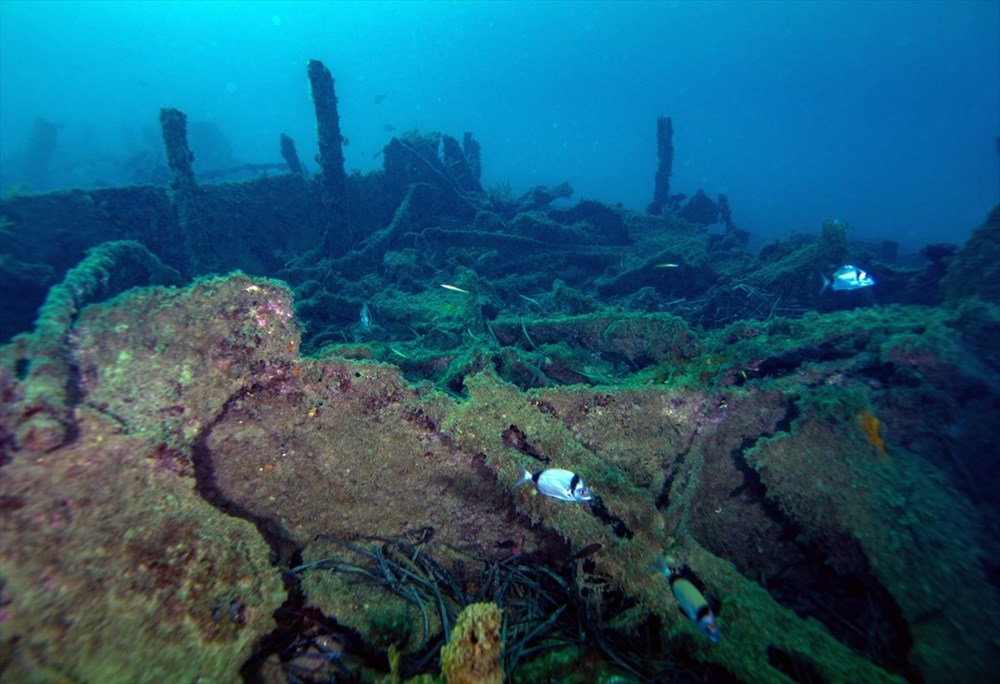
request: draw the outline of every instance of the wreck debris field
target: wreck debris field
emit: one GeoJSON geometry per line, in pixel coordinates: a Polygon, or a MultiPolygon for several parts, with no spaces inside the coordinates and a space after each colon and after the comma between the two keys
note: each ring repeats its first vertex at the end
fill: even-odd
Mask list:
{"type": "MultiPolygon", "coordinates": [[[[1000,205],[977,208],[983,218],[962,243],[929,243],[913,253],[833,217],[757,249],[728,193],[676,185],[674,171],[686,143],[669,112],[647,122],[653,193],[641,209],[578,196],[569,177],[515,192],[510,183],[485,187],[490,144],[471,132],[386,128],[377,168],[349,171],[339,68],[315,58],[295,74],[311,95],[318,147],[272,130],[274,162],[210,170],[194,163],[192,115],[168,104],[159,110],[157,160],[131,181],[98,187],[6,192],[0,205],[0,677],[5,682],[144,683],[178,681],[316,684],[324,682],[735,682],[978,682],[1000,671],[1000,455],[994,430],[1000,413],[1000,205]]],[[[29,143],[40,174],[55,133],[40,122],[29,143]]]]}

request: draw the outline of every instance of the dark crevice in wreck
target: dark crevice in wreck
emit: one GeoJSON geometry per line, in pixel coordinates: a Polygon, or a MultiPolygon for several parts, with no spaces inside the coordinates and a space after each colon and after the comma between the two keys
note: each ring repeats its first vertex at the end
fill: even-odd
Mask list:
{"type": "Polygon", "coordinates": [[[508,447],[544,463],[548,463],[551,459],[537,450],[529,441],[527,435],[517,426],[512,424],[502,432],[502,437],[503,443],[508,447]]]}
{"type": "MultiPolygon", "coordinates": [[[[743,575],[757,581],[777,601],[802,617],[812,617],[823,623],[835,638],[891,672],[902,674],[912,681],[916,675],[906,658],[914,642],[901,609],[891,594],[872,573],[857,542],[842,535],[835,539],[811,540],[803,527],[785,513],[776,502],[768,497],[767,488],[756,471],[744,460],[742,449],[734,451],[734,463],[743,476],[743,484],[730,491],[730,497],[738,497],[744,506],[757,507],[766,518],[778,527],[781,558],[762,558],[752,567],[736,562],[743,575]]],[[[792,672],[800,672],[801,663],[793,659],[782,659],[779,653],[776,666],[794,679],[792,672]],[[794,666],[792,671],[783,670],[783,665],[794,666]]],[[[824,681],[807,678],[799,681],[824,681]]]]}
{"type": "MultiPolygon", "coordinates": [[[[798,419],[801,414],[798,403],[794,401],[790,401],[786,403],[786,410],[784,416],[776,422],[772,431],[768,436],[773,436],[781,433],[786,434],[791,433],[793,423],[798,419]]],[[[741,448],[740,453],[746,453],[741,448]]]]}
{"type": "Polygon", "coordinates": [[[361,676],[347,667],[342,654],[348,652],[367,666],[381,672],[389,671],[390,667],[387,654],[369,646],[357,632],[341,624],[318,609],[308,606],[297,578],[289,579],[285,581],[289,588],[289,597],[273,614],[277,627],[256,641],[253,653],[240,668],[239,674],[245,684],[267,684],[275,681],[275,673],[267,670],[281,668],[286,681],[293,682],[313,681],[296,675],[293,657],[298,654],[311,642],[321,643],[324,638],[338,650],[327,654],[314,648],[314,666],[318,672],[324,665],[336,672],[334,681],[350,684],[361,681],[361,676]]]}
{"type": "Polygon", "coordinates": [[[877,381],[884,384],[905,380],[905,378],[899,377],[895,364],[891,362],[885,362],[868,365],[862,368],[857,371],[860,376],[868,379],[877,381]]]}
{"type": "Polygon", "coordinates": [[[253,394],[267,392],[267,388],[262,385],[255,385],[250,387],[246,387],[231,396],[210,424],[206,425],[192,445],[192,460],[197,491],[203,499],[227,515],[246,520],[254,525],[271,548],[271,563],[279,567],[291,567],[293,557],[301,551],[284,528],[272,518],[255,514],[230,499],[223,494],[216,479],[211,451],[208,442],[214,428],[225,419],[230,408],[238,401],[253,394]]]}
{"type": "MultiPolygon", "coordinates": [[[[256,640],[251,655],[240,668],[239,675],[246,684],[261,684],[273,680],[264,674],[265,663],[274,656],[283,661],[285,655],[293,651],[303,634],[336,633],[340,640],[350,640],[353,653],[364,653],[368,664],[387,671],[385,655],[370,649],[358,635],[317,610],[308,607],[299,577],[287,570],[302,564],[302,549],[274,518],[253,513],[222,494],[216,479],[211,451],[207,444],[214,428],[224,421],[231,407],[237,402],[256,393],[268,391],[262,385],[244,388],[230,397],[214,419],[199,435],[192,447],[193,472],[196,483],[195,488],[204,500],[227,515],[246,520],[254,525],[271,549],[271,564],[282,570],[282,576],[287,598],[273,614],[276,627],[256,640]]],[[[345,669],[339,681],[353,681],[345,669]]]]}
{"type": "Polygon", "coordinates": [[[665,468],[664,481],[654,501],[655,508],[660,511],[664,511],[669,508],[671,491],[675,478],[682,469],[687,458],[699,437],[700,423],[704,416],[702,416],[696,426],[691,431],[682,451],[678,452],[665,468]]]}
{"type": "Polygon", "coordinates": [[[631,539],[634,537],[634,533],[622,519],[611,513],[600,497],[595,497],[590,504],[591,513],[605,524],[611,527],[613,533],[620,538],[631,539]]]}
{"type": "Polygon", "coordinates": [[[691,447],[691,443],[689,443],[686,449],[675,456],[671,461],[664,475],[664,480],[659,493],[655,500],[655,506],[657,510],[663,511],[669,508],[670,502],[670,497],[672,486],[677,475],[683,466],[691,447]]]}
{"type": "Polygon", "coordinates": [[[776,379],[788,376],[797,371],[806,363],[818,363],[845,360],[855,357],[864,347],[867,343],[866,339],[854,339],[852,344],[845,346],[832,342],[822,344],[814,348],[800,349],[790,353],[766,358],[755,368],[746,370],[734,378],[734,385],[741,386],[753,380],[770,379],[776,379]]]}
{"type": "Polygon", "coordinates": [[[769,645],[767,655],[769,664],[786,675],[798,684],[827,684],[828,680],[824,677],[810,658],[799,653],[783,650],[769,645]]]}
{"type": "Polygon", "coordinates": [[[123,434],[130,435],[132,431],[126,419],[109,409],[106,404],[99,404],[94,402],[86,401],[84,405],[107,418],[117,424],[121,429],[123,434]]]}

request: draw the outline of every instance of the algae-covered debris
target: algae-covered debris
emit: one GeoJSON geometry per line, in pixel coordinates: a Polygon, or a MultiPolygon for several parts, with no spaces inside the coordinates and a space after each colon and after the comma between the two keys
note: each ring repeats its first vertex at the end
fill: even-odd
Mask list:
{"type": "Polygon", "coordinates": [[[946,299],[953,303],[958,303],[963,299],[977,297],[996,305],[1000,305],[1000,237],[1000,204],[989,213],[984,223],[977,227],[949,267],[942,283],[946,299]]]}
{"type": "Polygon", "coordinates": [[[140,243],[132,241],[105,242],[89,250],[86,258],[77,266],[69,271],[63,281],[51,288],[38,316],[33,333],[22,338],[17,346],[20,361],[28,367],[28,381],[16,408],[11,407],[18,415],[13,428],[18,447],[40,452],[56,449],[69,438],[71,403],[67,382],[72,373],[73,360],[69,354],[71,330],[82,308],[89,302],[106,296],[117,289],[125,289],[138,283],[165,284],[180,282],[180,274],[164,264],[140,243]]]}
{"type": "MultiPolygon", "coordinates": [[[[7,672],[92,673],[60,655],[83,648],[96,655],[117,632],[137,633],[136,656],[174,667],[176,653],[198,650],[193,666],[234,673],[240,666],[282,673],[322,658],[328,671],[388,671],[376,654],[395,648],[408,675],[433,672],[436,651],[473,599],[498,603],[507,617],[504,665],[513,676],[556,661],[575,672],[591,657],[640,679],[674,670],[625,644],[656,642],[690,669],[740,681],[779,681],[791,672],[809,671],[825,681],[891,681],[898,676],[938,678],[952,644],[961,643],[970,677],[991,661],[990,644],[954,630],[957,616],[939,588],[960,577],[957,590],[982,606],[993,602],[977,535],[978,514],[961,497],[982,494],[961,480],[978,466],[955,450],[943,461],[908,414],[918,400],[952,422],[989,407],[988,374],[954,341],[956,333],[912,308],[853,314],[830,314],[801,321],[740,324],[698,340],[679,327],[685,352],[659,361],[680,364],[683,380],[636,375],[632,387],[560,387],[525,392],[488,369],[463,377],[461,400],[407,382],[398,368],[369,361],[301,357],[290,292],[277,283],[236,274],[175,290],[141,288],[84,309],[72,320],[62,353],[74,366],[70,442],[36,458],[11,447],[3,471],[4,633],[7,672]],[[650,565],[664,551],[688,566],[723,628],[723,640],[714,646],[694,629],[650,565]],[[595,499],[584,507],[512,488],[522,467],[568,469],[586,479],[595,499]],[[857,417],[877,414],[884,455],[857,417]],[[271,615],[282,600],[290,606],[271,634],[271,615]],[[916,325],[938,337],[931,347],[912,335],[916,325]],[[962,415],[942,397],[966,396],[962,415]],[[509,603],[532,594],[539,603],[509,603]]],[[[3,365],[4,396],[14,405],[35,380],[3,365]]],[[[139,682],[144,677],[128,659],[113,665],[139,682]]],[[[19,414],[3,412],[8,436],[19,414]]]]}
{"type": "MultiPolygon", "coordinates": [[[[234,682],[240,677],[437,677],[442,650],[472,603],[495,604],[501,612],[500,664],[509,679],[560,676],[570,681],[599,681],[606,675],[653,681],[689,676],[721,681],[943,681],[954,673],[973,680],[995,663],[996,593],[989,580],[996,536],[995,467],[986,422],[997,410],[996,369],[983,350],[991,319],[972,303],[953,309],[901,306],[733,323],[712,332],[699,331],[674,315],[599,310],[575,316],[546,315],[544,294],[520,317],[489,314],[495,292],[462,270],[466,294],[439,289],[412,318],[442,327],[426,343],[352,340],[304,357],[292,292],[284,283],[237,274],[197,280],[185,288],[140,287],[88,305],[102,266],[59,309],[57,334],[37,344],[25,337],[5,349],[0,365],[2,464],[0,471],[0,666],[6,679],[66,678],[84,681],[159,681],[170,671],[234,682]],[[653,561],[664,552],[680,563],[719,620],[723,637],[714,645],[683,614],[653,561]],[[586,481],[594,500],[573,504],[515,487],[523,470],[567,470],[586,481]],[[42,448],[20,428],[46,413],[31,407],[51,407],[62,431],[42,448]],[[962,606],[982,606],[976,631],[962,624],[962,606]],[[437,312],[444,296],[464,298],[454,311],[437,312]]],[[[393,310],[388,299],[372,298],[373,320],[393,310]]]]}

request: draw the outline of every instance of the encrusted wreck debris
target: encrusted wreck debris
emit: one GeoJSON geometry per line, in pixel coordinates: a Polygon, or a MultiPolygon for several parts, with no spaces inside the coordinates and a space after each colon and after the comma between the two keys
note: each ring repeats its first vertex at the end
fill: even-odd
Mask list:
{"type": "Polygon", "coordinates": [[[346,209],[348,194],[343,151],[344,138],[341,132],[337,102],[332,74],[320,60],[309,60],[308,71],[317,124],[317,136],[319,151],[315,159],[320,164],[321,172],[317,180],[319,187],[325,232],[323,244],[327,251],[341,253],[352,241],[352,233],[346,209]]]}
{"type": "MultiPolygon", "coordinates": [[[[403,133],[386,144],[380,173],[344,176],[339,125],[321,125],[321,174],[308,180],[290,144],[281,143],[291,173],[237,184],[200,184],[184,161],[183,114],[164,109],[164,133],[177,158],[171,187],[120,188],[7,199],[1,282],[7,299],[29,272],[45,275],[3,319],[16,335],[0,357],[0,675],[12,681],[152,682],[206,678],[216,681],[469,681],[469,671],[514,681],[981,682],[997,664],[998,457],[987,426],[1000,408],[1000,303],[981,258],[1000,246],[1000,209],[995,209],[964,250],[936,249],[925,268],[873,265],[885,288],[822,301],[816,274],[867,253],[833,220],[816,241],[775,243],[759,257],[748,253],[725,198],[699,200],[727,229],[715,235],[664,196],[657,214],[633,212],[587,200],[565,207],[570,185],[533,189],[518,199],[507,189],[482,190],[480,146],[471,135],[403,133]],[[722,641],[712,645],[682,613],[654,561],[663,553],[703,593],[722,626],[722,641]],[[522,470],[564,469],[585,478],[595,498],[583,506],[513,488],[522,470]],[[35,231],[64,236],[62,251],[35,240],[35,231]],[[44,301],[32,333],[23,322],[44,301]],[[57,232],[70,211],[73,231],[57,232]]],[[[336,117],[330,73],[316,61],[309,66],[319,117],[336,117]]]]}
{"type": "Polygon", "coordinates": [[[672,174],[673,156],[674,152],[673,143],[673,129],[671,117],[658,116],[657,121],[657,149],[658,165],[655,176],[653,201],[648,208],[649,213],[660,214],[666,209],[671,207],[677,199],[670,196],[670,178],[672,174]]]}

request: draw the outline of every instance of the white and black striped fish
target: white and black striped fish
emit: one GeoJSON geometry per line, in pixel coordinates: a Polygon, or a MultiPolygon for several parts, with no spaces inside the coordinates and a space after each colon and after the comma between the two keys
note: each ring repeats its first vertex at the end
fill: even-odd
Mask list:
{"type": "Polygon", "coordinates": [[[521,464],[521,476],[515,487],[519,486],[529,481],[534,483],[538,492],[549,497],[564,501],[579,502],[587,502],[593,500],[593,495],[580,476],[570,471],[559,469],[550,469],[539,471],[532,474],[521,464]]]}
{"type": "Polygon", "coordinates": [[[843,266],[838,269],[829,277],[824,274],[821,275],[822,282],[821,295],[829,288],[835,291],[852,291],[875,285],[875,281],[873,277],[865,271],[852,265],[848,264],[843,266]]]}

